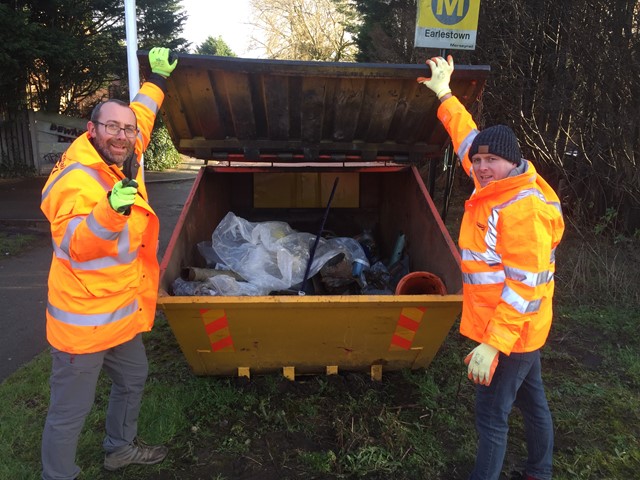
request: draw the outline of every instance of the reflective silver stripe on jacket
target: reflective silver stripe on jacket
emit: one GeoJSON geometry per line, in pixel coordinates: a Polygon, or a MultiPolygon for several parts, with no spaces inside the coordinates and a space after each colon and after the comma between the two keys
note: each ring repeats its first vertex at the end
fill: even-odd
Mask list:
{"type": "Polygon", "coordinates": [[[147,95],[139,93],[134,97],[133,101],[141,104],[146,107],[153,112],[156,116],[159,110],[159,106],[157,102],[155,102],[152,98],[147,95]]]}
{"type": "Polygon", "coordinates": [[[139,248],[129,253],[130,244],[128,230],[128,225],[124,228],[118,242],[118,252],[117,256],[106,256],[82,262],[75,261],[70,256],[68,252],[68,244],[66,245],[67,251],[56,245],[55,241],[52,241],[55,256],[59,259],[68,261],[73,269],[86,271],[89,270],[99,270],[105,268],[130,264],[135,261],[138,255],[139,248]]]}
{"type": "Polygon", "coordinates": [[[475,138],[479,132],[477,129],[472,129],[463,140],[459,146],[457,153],[458,157],[462,160],[469,150],[475,138]]]}
{"type": "Polygon", "coordinates": [[[72,235],[79,224],[84,220],[85,216],[77,216],[70,220],[65,231],[63,238],[60,245],[60,248],[68,257],[69,253],[69,247],[72,235]]]}
{"type": "Polygon", "coordinates": [[[61,179],[66,175],[71,172],[77,170],[81,170],[99,183],[105,190],[107,193],[112,187],[104,180],[100,177],[97,171],[84,165],[77,163],[75,163],[65,168],[58,176],[57,176],[53,182],[47,186],[46,190],[42,192],[41,202],[43,202],[49,194],[54,185],[61,179]]]}
{"type": "MultiPolygon", "coordinates": [[[[120,232],[110,230],[99,223],[92,212],[87,218],[86,222],[89,229],[95,236],[101,239],[109,241],[110,240],[115,240],[120,234],[120,232]]],[[[127,228],[125,225],[125,229],[127,228]]]]}
{"type": "MultiPolygon", "coordinates": [[[[100,225],[91,212],[89,216],[77,216],[69,221],[63,238],[59,247],[52,238],[54,254],[57,258],[68,261],[75,270],[97,270],[108,267],[131,264],[137,258],[138,249],[130,253],[130,237],[127,223],[121,232],[114,232],[100,225]],[[97,237],[106,240],[113,240],[118,239],[118,256],[108,256],[81,262],[71,259],[69,249],[72,236],[79,224],[86,219],[89,230],[97,237]]],[[[43,201],[49,193],[53,185],[64,175],[74,170],[81,170],[99,183],[107,193],[111,187],[102,179],[95,170],[80,164],[73,164],[64,170],[47,189],[43,196],[43,201]]]]}
{"type": "Polygon", "coordinates": [[[68,261],[73,269],[87,271],[99,270],[110,267],[124,265],[132,263],[136,259],[138,252],[137,250],[126,255],[120,254],[116,257],[107,256],[82,262],[74,261],[52,241],[55,256],[59,259],[68,261]]]}
{"type": "Polygon", "coordinates": [[[541,303],[541,299],[531,300],[533,301],[528,301],[523,298],[512,289],[506,285],[503,289],[501,297],[504,301],[510,305],[517,311],[522,314],[530,313],[539,311],[541,303]]]}
{"type": "Polygon", "coordinates": [[[129,304],[113,312],[97,314],[86,314],[70,312],[60,309],[48,303],[47,310],[51,316],[60,321],[67,324],[77,326],[91,327],[102,326],[121,320],[134,313],[138,310],[138,302],[135,300],[129,304]]]}
{"type": "Polygon", "coordinates": [[[463,273],[463,283],[468,284],[480,285],[481,284],[497,284],[505,282],[505,271],[496,271],[494,272],[466,273],[463,273]]]}
{"type": "MultiPolygon", "coordinates": [[[[511,199],[493,208],[489,216],[485,242],[488,248],[483,252],[478,252],[468,249],[462,249],[461,254],[462,261],[477,261],[482,262],[492,267],[502,264],[502,257],[496,253],[497,235],[497,226],[501,210],[506,207],[532,194],[544,202],[557,208],[561,211],[560,206],[557,202],[547,202],[543,194],[536,189],[527,189],[521,191],[511,199]]],[[[551,269],[540,272],[529,272],[512,267],[504,266],[502,274],[503,281],[507,278],[520,282],[528,286],[533,287],[551,282],[555,276],[551,269]]],[[[496,280],[501,276],[496,272],[481,272],[472,274],[463,273],[463,282],[470,285],[491,284],[500,283],[496,280]]],[[[551,252],[549,262],[551,266],[555,263],[555,247],[551,252]]],[[[524,301],[520,296],[513,292],[516,297],[524,301]]],[[[535,311],[539,308],[539,304],[535,309],[530,311],[535,311]]],[[[516,306],[519,301],[515,301],[516,306]]]]}
{"type": "Polygon", "coordinates": [[[494,251],[496,250],[488,249],[484,252],[477,252],[472,250],[466,249],[461,249],[461,257],[463,261],[480,261],[485,263],[490,266],[495,266],[501,264],[502,262],[501,256],[494,251]]]}
{"type": "Polygon", "coordinates": [[[529,272],[512,267],[505,266],[504,269],[506,277],[528,286],[533,287],[549,283],[553,279],[554,275],[550,270],[539,272],[529,272]]]}
{"type": "MultiPolygon", "coordinates": [[[[469,132],[459,146],[458,150],[456,152],[461,162],[465,156],[468,152],[475,138],[479,132],[477,129],[474,129],[470,132],[469,132]]],[[[473,168],[470,168],[468,174],[471,179],[474,179],[474,173],[473,168]]]]}
{"type": "Polygon", "coordinates": [[[536,197],[546,204],[552,206],[562,213],[561,205],[557,202],[551,202],[547,201],[542,192],[534,188],[529,189],[521,190],[516,196],[500,205],[494,207],[494,210],[500,210],[522,199],[532,195],[536,197]]]}

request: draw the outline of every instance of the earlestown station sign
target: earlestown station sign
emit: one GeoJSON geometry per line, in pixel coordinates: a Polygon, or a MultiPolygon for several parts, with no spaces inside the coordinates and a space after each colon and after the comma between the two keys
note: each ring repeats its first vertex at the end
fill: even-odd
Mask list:
{"type": "Polygon", "coordinates": [[[471,50],[475,49],[480,0],[419,0],[418,5],[415,38],[415,47],[421,47],[445,49],[454,49],[471,50]]]}

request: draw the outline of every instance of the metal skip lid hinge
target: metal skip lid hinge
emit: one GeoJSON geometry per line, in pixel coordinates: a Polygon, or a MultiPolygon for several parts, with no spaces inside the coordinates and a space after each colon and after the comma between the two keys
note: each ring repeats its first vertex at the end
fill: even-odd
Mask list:
{"type": "Polygon", "coordinates": [[[243,153],[231,154],[227,152],[210,152],[206,155],[201,154],[198,158],[207,158],[213,161],[239,161],[280,163],[284,164],[309,163],[327,163],[347,165],[351,163],[373,163],[378,164],[382,163],[399,165],[416,164],[424,162],[426,158],[424,153],[413,152],[409,153],[396,153],[388,155],[379,155],[378,150],[362,150],[352,154],[344,153],[336,153],[320,154],[317,149],[306,149],[302,152],[296,153],[290,151],[284,152],[268,152],[256,147],[244,147],[243,153]]]}

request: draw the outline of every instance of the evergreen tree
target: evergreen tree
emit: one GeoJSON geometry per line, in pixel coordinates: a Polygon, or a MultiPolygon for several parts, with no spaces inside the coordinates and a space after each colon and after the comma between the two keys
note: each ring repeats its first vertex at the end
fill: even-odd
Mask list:
{"type": "MultiPolygon", "coordinates": [[[[126,59],[124,5],[123,0],[30,0],[0,3],[0,25],[7,27],[0,29],[0,59],[10,58],[4,65],[0,80],[6,92],[28,92],[27,99],[18,102],[33,108],[54,113],[78,113],[85,109],[89,97],[99,90],[119,82],[122,88],[119,95],[126,98],[126,59]],[[7,64],[16,67],[7,72],[7,64]]],[[[137,21],[139,49],[147,49],[159,45],[185,51],[189,42],[180,37],[186,16],[180,9],[180,0],[138,0],[137,5],[137,21]]]]}
{"type": "Polygon", "coordinates": [[[237,56],[228,45],[222,38],[221,36],[215,37],[209,36],[205,41],[196,48],[196,53],[202,55],[212,55],[232,57],[237,57],[237,56]]]}
{"type": "Polygon", "coordinates": [[[417,0],[352,0],[359,15],[349,25],[349,31],[355,35],[358,52],[356,59],[361,62],[404,63],[416,63],[416,53],[414,49],[414,43],[417,8],[417,0]]]}
{"type": "Polygon", "coordinates": [[[3,65],[0,69],[0,113],[9,110],[15,110],[25,105],[26,101],[25,95],[28,78],[28,66],[33,64],[37,51],[34,47],[34,34],[35,26],[29,23],[27,14],[13,9],[4,3],[0,3],[0,65],[3,65]]]}

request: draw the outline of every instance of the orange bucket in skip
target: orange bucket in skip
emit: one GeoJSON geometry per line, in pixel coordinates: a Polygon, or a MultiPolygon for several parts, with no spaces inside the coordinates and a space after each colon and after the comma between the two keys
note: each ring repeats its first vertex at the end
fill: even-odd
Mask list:
{"type": "Polygon", "coordinates": [[[416,271],[408,274],[401,278],[396,287],[395,294],[400,295],[446,295],[447,293],[445,285],[439,277],[432,273],[424,271],[416,271]]]}

